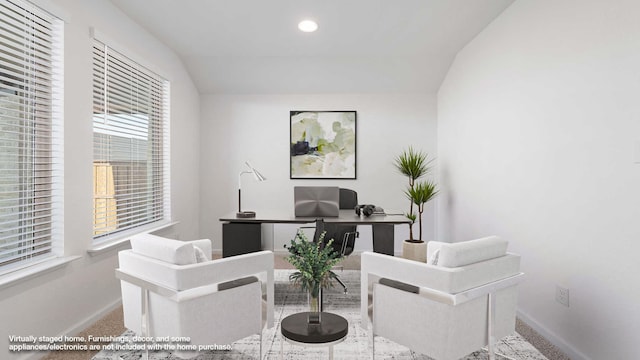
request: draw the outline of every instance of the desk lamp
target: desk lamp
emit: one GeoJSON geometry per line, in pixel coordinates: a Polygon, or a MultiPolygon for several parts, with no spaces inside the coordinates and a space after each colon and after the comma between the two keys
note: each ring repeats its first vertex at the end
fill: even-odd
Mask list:
{"type": "Polygon", "coordinates": [[[237,215],[236,213],[237,218],[252,218],[256,216],[256,213],[253,211],[241,211],[241,179],[243,174],[253,174],[256,180],[260,182],[266,180],[266,178],[254,168],[250,164],[248,161],[244,163],[248,169],[240,172],[239,174],[238,191],[238,210],[237,215]]]}

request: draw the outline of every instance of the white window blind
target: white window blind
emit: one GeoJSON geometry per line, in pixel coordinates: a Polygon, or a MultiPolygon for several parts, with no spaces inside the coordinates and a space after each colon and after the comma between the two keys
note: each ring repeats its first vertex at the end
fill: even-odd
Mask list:
{"type": "Polygon", "coordinates": [[[63,203],[62,132],[63,21],[36,7],[27,2],[19,0],[0,0],[0,273],[7,272],[45,258],[61,254],[63,225],[62,220],[63,203]]]}
{"type": "Polygon", "coordinates": [[[170,220],[169,167],[169,82],[101,42],[94,39],[93,52],[93,123],[94,219],[94,240],[98,242],[109,238],[126,230],[170,220]]]}

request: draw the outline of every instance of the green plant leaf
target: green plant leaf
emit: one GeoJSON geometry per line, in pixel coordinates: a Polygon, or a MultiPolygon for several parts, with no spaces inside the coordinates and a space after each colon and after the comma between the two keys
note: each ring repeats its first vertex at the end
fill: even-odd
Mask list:
{"type": "Polygon", "coordinates": [[[287,248],[290,254],[286,259],[290,263],[298,270],[290,275],[289,280],[298,285],[305,291],[310,291],[316,295],[320,288],[326,288],[332,286],[337,276],[331,269],[341,260],[340,254],[334,251],[331,246],[333,239],[329,240],[323,247],[324,231],[320,236],[317,242],[311,242],[307,240],[306,236],[303,232],[299,232],[290,244],[287,248]]]}
{"type": "Polygon", "coordinates": [[[428,155],[424,152],[415,150],[412,146],[405,150],[398,156],[394,160],[394,164],[398,171],[409,178],[411,185],[413,181],[427,174],[430,170],[429,164],[431,163],[431,160],[427,160],[428,155]]]}
{"type": "Polygon", "coordinates": [[[412,224],[417,219],[417,215],[415,214],[410,213],[406,213],[405,216],[410,220],[411,220],[412,224]]]}
{"type": "MultiPolygon", "coordinates": [[[[422,215],[424,211],[424,205],[434,197],[438,194],[437,185],[433,182],[429,180],[417,182],[413,187],[409,187],[405,192],[405,195],[411,200],[413,204],[416,204],[418,209],[419,227],[419,240],[422,241],[422,227],[423,229],[422,215]]],[[[410,240],[414,240],[412,234],[411,234],[410,240]]]]}
{"type": "Polygon", "coordinates": [[[421,181],[414,184],[414,187],[411,187],[405,190],[405,194],[410,201],[419,206],[424,204],[429,201],[438,194],[437,185],[433,182],[428,180],[426,181],[421,181]]]}

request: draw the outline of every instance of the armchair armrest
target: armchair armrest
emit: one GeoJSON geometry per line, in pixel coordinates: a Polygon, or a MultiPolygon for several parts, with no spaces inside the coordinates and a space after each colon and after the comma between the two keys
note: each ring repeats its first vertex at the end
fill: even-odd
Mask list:
{"type": "Polygon", "coordinates": [[[158,294],[164,297],[171,299],[175,301],[179,292],[166,286],[151,280],[141,278],[126,271],[119,269],[115,269],[116,278],[118,279],[158,294]]]}
{"type": "Polygon", "coordinates": [[[162,296],[168,299],[178,303],[191,300],[200,297],[208,295],[216,292],[228,290],[229,289],[220,290],[217,283],[210,284],[205,286],[198,287],[180,291],[175,290],[151,280],[142,278],[131,273],[120,269],[115,269],[116,278],[162,296]]]}
{"type": "MultiPolygon", "coordinates": [[[[518,273],[518,274],[480,286],[458,293],[452,294],[425,287],[420,287],[417,295],[439,303],[452,306],[456,306],[472,300],[500,290],[506,288],[516,285],[522,280],[523,273],[518,273]]],[[[381,281],[377,284],[373,286],[380,284],[381,285],[390,286],[381,281]]]]}
{"type": "Polygon", "coordinates": [[[273,253],[269,251],[263,251],[240,255],[232,257],[186,265],[175,265],[134,253],[130,250],[126,250],[119,253],[120,268],[127,271],[131,270],[142,277],[153,280],[175,290],[183,290],[213,283],[224,282],[273,270],[273,253]]]}
{"type": "Polygon", "coordinates": [[[261,251],[259,252],[249,253],[195,264],[180,266],[172,266],[176,271],[176,279],[180,288],[191,288],[213,283],[225,282],[257,274],[262,274],[267,273],[268,276],[267,283],[273,285],[274,256],[272,251],[261,251]]]}

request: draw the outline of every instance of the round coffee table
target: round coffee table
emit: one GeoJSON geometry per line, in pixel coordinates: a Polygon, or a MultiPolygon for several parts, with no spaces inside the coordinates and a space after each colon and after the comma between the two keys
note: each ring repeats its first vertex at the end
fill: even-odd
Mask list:
{"type": "MultiPolygon", "coordinates": [[[[319,324],[308,324],[308,318],[309,312],[301,312],[285,317],[281,322],[281,335],[288,342],[296,345],[307,346],[329,346],[329,359],[333,359],[333,345],[340,343],[345,339],[348,333],[348,323],[346,319],[336,314],[325,312],[321,312],[321,320],[319,324]]],[[[283,341],[281,341],[281,349],[280,356],[282,359],[283,353],[283,341]]]]}

